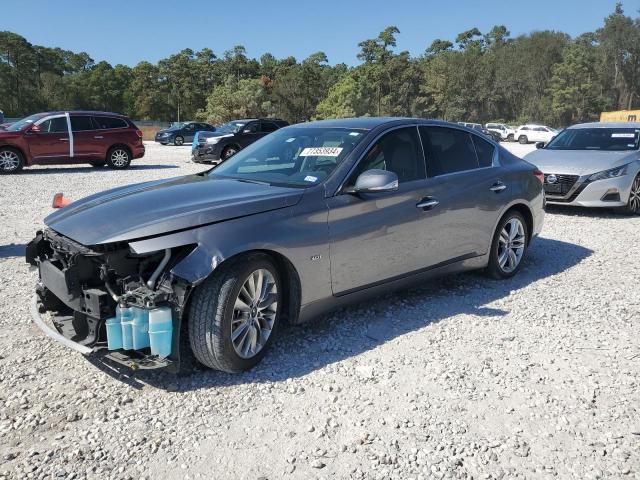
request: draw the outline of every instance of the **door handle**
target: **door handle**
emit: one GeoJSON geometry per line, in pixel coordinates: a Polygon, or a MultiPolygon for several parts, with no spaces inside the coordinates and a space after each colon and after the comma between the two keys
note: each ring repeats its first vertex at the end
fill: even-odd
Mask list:
{"type": "Polygon", "coordinates": [[[94,139],[102,139],[105,137],[101,136],[94,136],[94,139]]]}
{"type": "Polygon", "coordinates": [[[415,207],[420,208],[426,211],[431,209],[437,206],[440,202],[434,198],[432,197],[426,197],[420,201],[415,207]]]}
{"type": "Polygon", "coordinates": [[[490,187],[490,190],[496,193],[497,193],[501,192],[507,188],[507,186],[503,183],[499,181],[495,183],[490,187]]]}

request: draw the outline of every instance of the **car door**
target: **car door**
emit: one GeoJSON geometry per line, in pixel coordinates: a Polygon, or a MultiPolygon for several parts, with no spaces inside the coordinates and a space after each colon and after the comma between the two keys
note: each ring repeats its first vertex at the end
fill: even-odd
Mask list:
{"type": "Polygon", "coordinates": [[[190,123],[186,125],[185,126],[182,133],[185,142],[192,142],[194,138],[196,130],[196,124],[192,123],[190,123]]]}
{"type": "Polygon", "coordinates": [[[345,188],[354,184],[358,175],[369,169],[381,169],[393,171],[398,175],[399,182],[398,189],[392,192],[354,194],[340,193],[328,199],[332,289],[337,296],[416,271],[428,266],[425,254],[425,243],[429,236],[429,225],[425,223],[422,209],[417,207],[423,200],[426,178],[424,160],[416,126],[395,129],[383,135],[372,144],[344,184],[345,188]]]}
{"type": "Polygon", "coordinates": [[[252,143],[258,139],[263,135],[260,130],[260,123],[257,121],[253,121],[246,124],[238,134],[236,134],[236,139],[241,148],[243,148],[252,143]]]}
{"type": "Polygon", "coordinates": [[[426,196],[439,203],[430,210],[423,213],[431,233],[427,246],[432,263],[437,264],[452,262],[481,255],[487,252],[493,236],[493,230],[509,192],[509,186],[502,176],[502,170],[499,166],[496,147],[492,143],[477,135],[455,128],[435,126],[421,126],[419,129],[425,153],[427,168],[426,196]]]}
{"type": "Polygon", "coordinates": [[[101,135],[93,121],[91,116],[85,115],[70,114],[70,118],[71,128],[73,136],[74,157],[73,160],[78,163],[99,159],[104,160],[101,156],[101,152],[104,148],[104,136],[101,135]]]}
{"type": "Polygon", "coordinates": [[[73,155],[73,144],[71,141],[72,136],[69,127],[67,115],[62,114],[49,117],[37,122],[31,130],[27,133],[29,149],[34,162],[42,164],[66,162],[70,161],[73,155]]]}

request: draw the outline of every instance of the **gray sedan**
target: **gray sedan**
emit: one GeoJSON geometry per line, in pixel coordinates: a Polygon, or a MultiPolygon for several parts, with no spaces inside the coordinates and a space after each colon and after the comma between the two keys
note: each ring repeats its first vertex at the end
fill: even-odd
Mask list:
{"type": "Polygon", "coordinates": [[[537,143],[539,149],[524,157],[545,173],[544,185],[547,201],[554,204],[589,207],[614,207],[628,214],[640,214],[640,123],[618,122],[614,123],[590,123],[575,125],[564,130],[545,146],[537,143]]]}
{"type": "Polygon", "coordinates": [[[441,275],[481,268],[492,278],[505,279],[518,273],[531,240],[540,232],[544,215],[543,173],[475,131],[449,123],[416,119],[366,118],[314,122],[282,128],[251,145],[217,167],[200,174],[122,187],[94,195],[65,207],[45,219],[46,226],[27,247],[27,261],[39,268],[40,277],[32,307],[33,319],[49,336],[86,355],[104,349],[112,360],[140,368],[163,367],[178,368],[187,354],[208,367],[233,373],[251,368],[264,356],[284,322],[299,323],[344,304],[441,275]],[[39,315],[46,311],[52,314],[53,328],[39,315]]]}

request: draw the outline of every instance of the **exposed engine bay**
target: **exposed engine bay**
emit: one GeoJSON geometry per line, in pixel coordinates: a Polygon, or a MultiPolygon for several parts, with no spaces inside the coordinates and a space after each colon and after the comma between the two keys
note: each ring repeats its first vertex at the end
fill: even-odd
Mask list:
{"type": "Polygon", "coordinates": [[[187,282],[169,273],[170,269],[192,250],[188,247],[163,250],[141,255],[132,251],[126,242],[101,245],[90,247],[82,245],[50,229],[38,232],[36,236],[27,246],[26,261],[39,269],[39,281],[36,289],[39,313],[49,312],[56,330],[65,337],[76,343],[95,350],[106,349],[119,351],[108,353],[112,359],[130,366],[145,368],[166,366],[179,357],[177,350],[181,316],[189,286],[187,282]],[[106,324],[116,318],[120,310],[127,309],[145,313],[156,311],[160,307],[173,316],[174,348],[163,358],[153,354],[149,348],[117,348],[111,338],[107,338],[106,324]]]}

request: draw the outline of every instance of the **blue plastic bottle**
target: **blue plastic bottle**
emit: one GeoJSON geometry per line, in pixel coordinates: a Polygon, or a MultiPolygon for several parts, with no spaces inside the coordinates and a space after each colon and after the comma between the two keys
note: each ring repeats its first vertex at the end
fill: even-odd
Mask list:
{"type": "Polygon", "coordinates": [[[105,325],[106,325],[107,339],[108,350],[115,350],[123,348],[122,329],[121,320],[120,316],[116,312],[116,316],[107,319],[105,325]]]}
{"type": "Polygon", "coordinates": [[[134,350],[139,350],[150,346],[149,331],[149,310],[136,307],[131,308],[134,312],[132,324],[132,338],[133,336],[132,346],[134,350]]]}
{"type": "Polygon", "coordinates": [[[120,307],[119,304],[116,308],[116,317],[120,318],[122,343],[122,349],[129,350],[133,349],[133,327],[134,313],[133,308],[129,307],[120,307]]]}
{"type": "Polygon", "coordinates": [[[150,344],[152,354],[164,358],[170,355],[172,347],[172,334],[173,326],[171,309],[168,307],[161,307],[150,310],[148,320],[150,344]]]}

